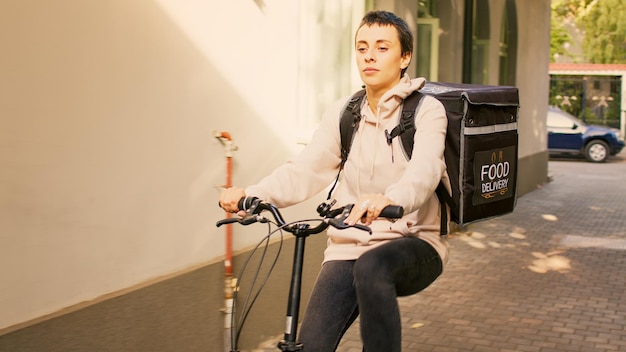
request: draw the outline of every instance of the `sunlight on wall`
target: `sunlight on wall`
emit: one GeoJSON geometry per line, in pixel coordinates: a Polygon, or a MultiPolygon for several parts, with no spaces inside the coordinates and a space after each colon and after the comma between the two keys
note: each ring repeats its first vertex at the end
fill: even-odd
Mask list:
{"type": "Polygon", "coordinates": [[[237,130],[237,144],[262,134],[268,148],[247,148],[236,160],[262,169],[258,159],[284,160],[287,148],[300,148],[292,139],[295,105],[297,2],[283,0],[269,1],[261,8],[252,1],[217,2],[204,0],[172,1],[116,1],[62,1],[34,6],[29,2],[0,2],[0,39],[5,50],[0,62],[0,114],[2,118],[0,158],[3,170],[0,176],[0,281],[11,290],[0,290],[0,329],[61,311],[80,302],[91,302],[95,299],[216,260],[223,252],[222,229],[216,231],[215,220],[222,216],[212,184],[223,184],[224,166],[223,150],[211,135],[213,129],[237,130]]]}
{"type": "Polygon", "coordinates": [[[222,1],[218,3],[198,0],[185,1],[167,0],[157,0],[161,7],[217,69],[247,103],[254,109],[268,126],[279,126],[277,136],[285,146],[293,151],[298,150],[295,133],[296,90],[297,62],[297,2],[280,0],[270,1],[222,1]]]}

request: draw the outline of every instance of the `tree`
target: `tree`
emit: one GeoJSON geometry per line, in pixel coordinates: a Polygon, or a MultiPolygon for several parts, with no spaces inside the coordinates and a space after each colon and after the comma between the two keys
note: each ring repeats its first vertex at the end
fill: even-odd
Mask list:
{"type": "Polygon", "coordinates": [[[576,24],[580,9],[585,7],[590,0],[552,0],[551,7],[551,62],[555,62],[559,56],[564,56],[569,57],[575,62],[584,60],[581,55],[571,52],[570,48],[575,47],[577,43],[577,39],[572,37],[572,30],[578,28],[576,24]]]}
{"type": "Polygon", "coordinates": [[[567,49],[566,45],[572,41],[571,37],[563,25],[563,22],[558,21],[558,19],[554,16],[552,16],[551,21],[550,54],[551,62],[555,62],[558,56],[571,56],[567,49]]]}
{"type": "Polygon", "coordinates": [[[565,25],[569,23],[573,24],[579,29],[583,31],[582,48],[582,61],[592,63],[626,63],[626,20],[626,0],[552,0],[552,9],[551,52],[553,61],[556,54],[560,55],[573,56],[567,49],[567,44],[573,44],[574,40],[568,32],[565,25]]]}
{"type": "Polygon", "coordinates": [[[626,63],[626,0],[594,0],[585,8],[584,15],[579,17],[578,23],[584,30],[583,48],[585,56],[590,63],[611,64],[622,63],[626,63]]]}

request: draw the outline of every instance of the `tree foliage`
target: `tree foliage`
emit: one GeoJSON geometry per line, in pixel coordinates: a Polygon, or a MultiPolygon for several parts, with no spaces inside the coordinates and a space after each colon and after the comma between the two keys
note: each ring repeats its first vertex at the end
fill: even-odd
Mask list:
{"type": "Polygon", "coordinates": [[[592,2],[586,10],[585,16],[581,17],[578,22],[584,29],[585,33],[583,44],[583,48],[585,56],[591,63],[610,64],[621,63],[626,63],[626,1],[622,0],[605,0],[599,1],[597,0],[592,2]]]}
{"type": "Polygon", "coordinates": [[[626,0],[552,0],[552,9],[551,52],[553,61],[556,54],[571,56],[566,47],[566,43],[572,43],[572,38],[563,25],[569,21],[573,23],[584,32],[582,45],[584,61],[591,63],[626,63],[626,13],[626,0]]]}
{"type": "Polygon", "coordinates": [[[559,18],[566,18],[572,16],[575,18],[579,18],[584,16],[584,11],[593,3],[598,0],[552,0],[552,9],[553,13],[559,18]]]}
{"type": "Polygon", "coordinates": [[[566,44],[571,42],[571,38],[568,32],[564,27],[562,22],[559,21],[552,15],[551,22],[550,52],[551,62],[554,62],[558,56],[571,56],[566,48],[566,44]]]}

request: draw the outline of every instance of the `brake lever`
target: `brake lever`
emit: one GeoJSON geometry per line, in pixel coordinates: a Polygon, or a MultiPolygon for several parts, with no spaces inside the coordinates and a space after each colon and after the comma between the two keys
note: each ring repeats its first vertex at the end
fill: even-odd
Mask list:
{"type": "Polygon", "coordinates": [[[328,224],[340,230],[346,229],[352,227],[365,231],[367,231],[371,236],[372,230],[368,226],[360,224],[349,225],[345,223],[346,218],[348,217],[351,211],[355,204],[347,204],[343,209],[343,210],[339,216],[334,218],[328,219],[328,224]]]}
{"type": "Polygon", "coordinates": [[[224,219],[217,221],[216,226],[219,227],[223,225],[233,223],[238,222],[241,220],[238,218],[228,218],[224,219]]]}
{"type": "Polygon", "coordinates": [[[247,225],[258,222],[262,223],[266,223],[270,220],[260,215],[256,214],[251,214],[247,213],[244,217],[240,218],[239,222],[243,225],[247,225]]]}
{"type": "Polygon", "coordinates": [[[264,223],[268,222],[268,219],[259,215],[247,212],[243,217],[229,218],[224,219],[217,221],[216,226],[219,227],[226,224],[234,223],[238,223],[242,225],[249,225],[258,222],[264,223]]]}

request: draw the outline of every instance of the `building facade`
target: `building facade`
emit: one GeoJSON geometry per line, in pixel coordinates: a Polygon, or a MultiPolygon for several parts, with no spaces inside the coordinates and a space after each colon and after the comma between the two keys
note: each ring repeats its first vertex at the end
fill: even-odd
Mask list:
{"type": "Polygon", "coordinates": [[[551,78],[550,103],[580,118],[587,123],[609,126],[620,130],[620,134],[623,139],[626,132],[626,64],[585,64],[563,63],[551,63],[549,72],[551,78]]]}
{"type": "MultiPolygon", "coordinates": [[[[521,196],[547,181],[547,160],[545,119],[548,102],[550,0],[244,0],[216,2],[211,0],[89,1],[62,0],[29,6],[29,2],[1,2],[0,8],[0,41],[4,46],[0,62],[0,237],[0,351],[201,351],[222,349],[228,327],[224,317],[226,248],[231,246],[236,276],[251,248],[265,237],[262,229],[232,227],[232,244],[227,244],[225,230],[214,226],[225,215],[216,205],[220,186],[225,185],[227,154],[214,132],[230,134],[237,151],[232,151],[232,183],[243,186],[255,182],[302,149],[329,103],[360,88],[353,56],[354,31],[364,13],[372,9],[391,10],[407,20],[416,32],[414,59],[408,72],[434,81],[515,85],[520,93],[518,192],[521,196]]],[[[291,239],[285,238],[282,255],[242,334],[241,348],[249,348],[284,329],[283,313],[289,275],[291,239]]],[[[307,243],[303,293],[304,303],[318,269],[325,239],[318,235],[307,243]]],[[[310,218],[321,197],[284,210],[287,219],[310,218]]],[[[270,251],[279,247],[271,238],[270,251]]]]}

